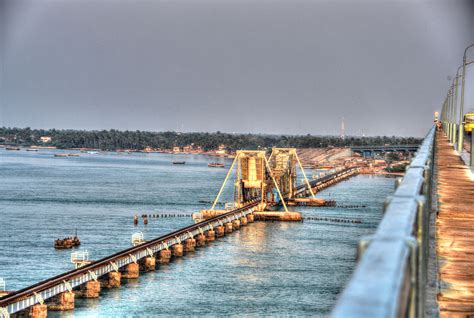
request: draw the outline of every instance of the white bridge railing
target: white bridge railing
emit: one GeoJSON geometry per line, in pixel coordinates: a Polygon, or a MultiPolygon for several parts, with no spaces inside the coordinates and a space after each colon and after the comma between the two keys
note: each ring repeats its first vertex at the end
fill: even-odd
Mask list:
{"type": "Polygon", "coordinates": [[[397,183],[397,188],[393,196],[388,198],[384,216],[374,235],[362,239],[359,243],[359,261],[351,278],[332,313],[332,318],[340,318],[353,317],[359,318],[374,317],[424,317],[425,292],[429,246],[429,223],[431,208],[431,196],[432,174],[435,130],[434,126],[429,132],[417,152],[416,156],[409,166],[403,179],[397,183]]]}

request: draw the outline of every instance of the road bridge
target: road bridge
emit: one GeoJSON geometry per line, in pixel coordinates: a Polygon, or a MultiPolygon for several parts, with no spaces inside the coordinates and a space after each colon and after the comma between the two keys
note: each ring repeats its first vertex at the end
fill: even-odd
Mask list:
{"type": "Polygon", "coordinates": [[[386,145],[376,146],[372,145],[358,146],[352,146],[351,149],[352,153],[357,153],[363,155],[363,157],[373,157],[377,154],[383,154],[389,152],[394,152],[415,153],[418,149],[420,145],[412,144],[405,145],[386,145]]]}
{"type": "Polygon", "coordinates": [[[350,280],[341,295],[332,313],[333,318],[358,317],[474,317],[474,198],[474,139],[469,131],[471,123],[466,120],[464,106],[465,92],[474,87],[466,85],[466,71],[469,65],[474,65],[474,59],[468,60],[467,55],[468,50],[474,48],[474,43],[465,49],[463,63],[458,69],[443,103],[440,118],[435,112],[435,125],[429,131],[402,179],[397,180],[395,193],[387,199],[384,210],[384,216],[375,233],[360,240],[358,250],[358,263],[350,280]]]}

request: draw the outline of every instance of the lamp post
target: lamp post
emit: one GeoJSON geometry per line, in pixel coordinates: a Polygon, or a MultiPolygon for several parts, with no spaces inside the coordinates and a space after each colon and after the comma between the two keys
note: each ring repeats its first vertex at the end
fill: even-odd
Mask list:
{"type": "MultiPolygon", "coordinates": [[[[467,53],[470,48],[474,47],[474,43],[465,48],[463,56],[463,61],[462,68],[463,70],[462,75],[461,96],[460,107],[460,111],[461,117],[463,117],[464,109],[465,84],[466,72],[466,66],[469,64],[473,63],[474,61],[467,63],[467,53]]],[[[459,149],[460,153],[462,153],[463,141],[463,137],[464,132],[463,129],[464,123],[461,118],[460,132],[461,131],[459,138],[459,143],[457,144],[461,146],[459,149]]],[[[472,158],[472,148],[471,151],[471,166],[474,164],[472,158]]],[[[471,144],[471,149],[472,147],[472,142],[471,144]]],[[[472,140],[472,135],[471,138],[472,140]]]]}

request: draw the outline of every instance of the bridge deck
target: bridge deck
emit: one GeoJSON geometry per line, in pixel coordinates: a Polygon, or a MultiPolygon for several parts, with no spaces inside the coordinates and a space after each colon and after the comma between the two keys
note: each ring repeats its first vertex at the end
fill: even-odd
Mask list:
{"type": "Polygon", "coordinates": [[[438,133],[436,137],[437,162],[438,176],[437,180],[439,208],[437,220],[437,251],[439,266],[439,274],[440,284],[438,298],[441,316],[454,316],[465,317],[469,315],[474,315],[474,178],[471,172],[458,155],[442,133],[438,133]]]}

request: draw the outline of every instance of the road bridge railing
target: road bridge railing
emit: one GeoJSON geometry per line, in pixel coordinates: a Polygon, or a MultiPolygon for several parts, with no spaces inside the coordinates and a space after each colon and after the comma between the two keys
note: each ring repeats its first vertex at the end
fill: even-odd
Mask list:
{"type": "Polygon", "coordinates": [[[404,177],[397,180],[395,193],[387,199],[384,209],[384,215],[374,235],[362,238],[359,243],[358,254],[358,263],[350,280],[341,295],[332,313],[332,317],[336,318],[343,317],[424,317],[425,290],[427,275],[429,244],[429,219],[431,208],[432,167],[433,167],[435,131],[434,126],[427,135],[408,168],[404,177]]]}
{"type": "Polygon", "coordinates": [[[56,276],[12,293],[0,298],[0,318],[5,318],[14,313],[21,311],[34,305],[45,301],[63,292],[69,291],[110,272],[118,271],[119,269],[136,262],[146,257],[159,253],[159,251],[170,248],[171,246],[187,239],[192,238],[216,227],[240,218],[254,212],[260,201],[253,201],[240,208],[232,210],[227,213],[220,215],[199,223],[194,224],[144,243],[134,247],[129,248],[79,268],[56,276]]]}

